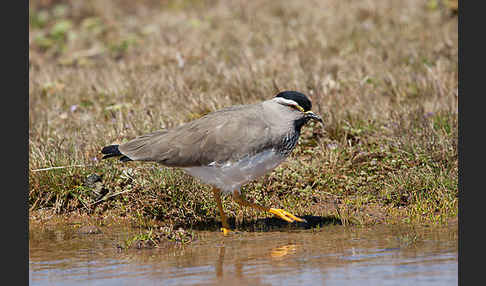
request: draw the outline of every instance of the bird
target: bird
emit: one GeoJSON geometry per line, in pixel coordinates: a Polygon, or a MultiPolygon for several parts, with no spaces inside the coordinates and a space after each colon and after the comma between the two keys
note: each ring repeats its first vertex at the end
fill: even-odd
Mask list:
{"type": "Polygon", "coordinates": [[[118,157],[121,162],[137,161],[156,162],[163,166],[180,168],[203,183],[210,185],[219,210],[222,227],[220,229],[225,236],[231,232],[221,201],[221,194],[231,194],[234,200],[240,205],[271,213],[288,222],[307,222],[302,218],[298,217],[282,209],[269,207],[247,201],[241,195],[241,187],[273,170],[289,156],[298,142],[302,127],[311,121],[323,122],[322,117],[311,111],[312,103],[305,94],[292,90],[285,90],[278,93],[271,98],[257,103],[231,106],[211,112],[199,118],[173,128],[160,130],[136,137],[122,144],[106,146],[102,148],[103,159],[118,157]]]}

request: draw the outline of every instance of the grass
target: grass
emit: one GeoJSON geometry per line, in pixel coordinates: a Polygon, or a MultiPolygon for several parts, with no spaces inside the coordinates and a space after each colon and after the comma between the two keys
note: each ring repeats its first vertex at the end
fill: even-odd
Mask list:
{"type": "MultiPolygon", "coordinates": [[[[229,105],[251,103],[267,99],[279,91],[289,89],[302,91],[311,97],[314,111],[324,117],[324,128],[312,124],[304,128],[298,145],[288,160],[271,173],[243,188],[244,195],[251,201],[285,209],[299,216],[309,215],[336,218],[343,224],[366,225],[380,223],[443,224],[458,216],[458,172],[457,149],[458,127],[458,45],[457,16],[443,3],[455,1],[307,1],[303,2],[233,1],[114,1],[52,1],[29,1],[29,207],[31,218],[41,213],[63,215],[78,213],[101,217],[111,215],[130,218],[135,224],[149,229],[155,224],[164,224],[170,227],[204,225],[209,229],[218,229],[219,216],[210,187],[201,184],[178,169],[168,169],[149,163],[121,163],[115,160],[100,160],[100,150],[105,145],[124,142],[138,135],[159,129],[173,127],[229,105]],[[102,178],[90,183],[87,177],[95,173],[102,178]]],[[[225,197],[223,203],[232,223],[241,226],[268,215],[244,208],[225,197]]]]}
{"type": "Polygon", "coordinates": [[[195,239],[197,239],[195,233],[192,231],[186,231],[182,229],[174,230],[169,227],[163,227],[156,231],[150,227],[146,230],[142,231],[134,236],[128,238],[122,243],[118,245],[118,248],[123,249],[129,249],[134,248],[138,249],[153,248],[165,248],[181,246],[187,244],[191,242],[195,239]]]}

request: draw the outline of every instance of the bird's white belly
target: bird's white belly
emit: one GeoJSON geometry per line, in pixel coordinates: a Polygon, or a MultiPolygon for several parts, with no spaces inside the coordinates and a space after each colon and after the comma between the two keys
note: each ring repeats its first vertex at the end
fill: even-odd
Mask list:
{"type": "Polygon", "coordinates": [[[280,164],[286,157],[279,154],[272,149],[271,149],[258,153],[251,157],[246,157],[236,162],[230,162],[223,164],[217,164],[214,162],[206,166],[184,168],[185,171],[191,175],[198,178],[203,182],[214,186],[225,192],[230,193],[235,190],[239,190],[241,186],[252,180],[257,178],[272,170],[280,164]]]}

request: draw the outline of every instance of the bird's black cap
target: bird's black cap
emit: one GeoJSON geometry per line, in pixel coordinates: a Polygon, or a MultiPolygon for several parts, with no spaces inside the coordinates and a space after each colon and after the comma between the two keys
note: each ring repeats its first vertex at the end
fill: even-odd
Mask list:
{"type": "Polygon", "coordinates": [[[284,92],[280,92],[274,97],[281,97],[287,99],[292,100],[298,103],[304,110],[304,111],[308,111],[312,109],[312,104],[308,97],[302,93],[295,91],[282,91],[284,92]]]}

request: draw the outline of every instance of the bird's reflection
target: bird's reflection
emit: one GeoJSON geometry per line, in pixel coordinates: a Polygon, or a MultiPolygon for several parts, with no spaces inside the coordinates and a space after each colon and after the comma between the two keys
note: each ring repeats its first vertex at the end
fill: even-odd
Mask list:
{"type": "Polygon", "coordinates": [[[215,268],[216,277],[219,279],[223,278],[224,266],[230,266],[233,264],[235,273],[231,275],[234,277],[243,278],[243,268],[247,262],[258,259],[266,258],[272,261],[279,261],[283,260],[296,253],[298,249],[298,244],[288,243],[273,248],[268,251],[265,251],[260,254],[254,253],[248,253],[248,255],[240,255],[232,259],[234,261],[225,261],[225,257],[226,247],[224,246],[219,247],[219,254],[218,259],[216,263],[215,268]]]}
{"type": "Polygon", "coordinates": [[[219,255],[216,266],[216,277],[221,278],[223,275],[223,264],[225,251],[225,247],[223,246],[221,247],[219,247],[219,255]]]}
{"type": "Polygon", "coordinates": [[[295,253],[297,249],[297,245],[295,244],[287,244],[289,245],[284,245],[279,247],[273,248],[270,252],[270,258],[278,260],[283,259],[288,255],[293,254],[295,253]]]}

